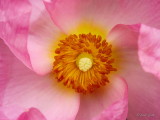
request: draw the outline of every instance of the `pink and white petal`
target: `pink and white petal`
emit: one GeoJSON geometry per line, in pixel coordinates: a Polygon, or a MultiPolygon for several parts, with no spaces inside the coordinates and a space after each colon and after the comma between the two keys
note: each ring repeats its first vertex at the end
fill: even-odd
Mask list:
{"type": "Polygon", "coordinates": [[[92,25],[98,25],[106,30],[111,28],[117,24],[133,24],[142,23],[150,25],[156,27],[160,28],[160,22],[159,24],[160,18],[160,13],[159,15],[160,7],[160,3],[159,5],[160,0],[136,0],[132,1],[124,0],[100,0],[102,1],[94,0],[65,0],[44,0],[45,5],[51,16],[54,22],[62,31],[66,32],[66,33],[80,24],[85,23],[83,22],[88,22],[92,25]]]}
{"type": "MultiPolygon", "coordinates": [[[[125,26],[121,25],[121,26],[113,28],[114,29],[110,32],[112,33],[110,38],[115,38],[113,39],[118,51],[115,52],[117,52],[117,56],[115,57],[116,61],[119,61],[117,68],[119,72],[116,74],[120,75],[125,78],[128,84],[129,94],[129,106],[128,119],[135,120],[140,120],[143,118],[139,115],[144,115],[145,119],[149,118],[151,120],[159,119],[160,115],[159,111],[160,101],[159,103],[160,95],[159,97],[160,90],[159,85],[160,87],[160,81],[156,77],[149,73],[146,73],[143,69],[141,65],[141,60],[140,62],[138,54],[139,40],[140,36],[144,34],[141,30],[144,26],[145,25],[139,25],[141,26],[135,29],[135,25],[129,27],[130,29],[124,25],[125,26]],[[114,35],[113,31],[117,32],[114,35]],[[124,45],[126,47],[121,47],[124,45]],[[132,28],[134,29],[132,31],[131,28],[132,28]]],[[[146,48],[148,47],[150,46],[146,46],[146,48]]]]}
{"type": "Polygon", "coordinates": [[[52,49],[54,48],[57,41],[58,41],[58,37],[62,34],[61,33],[58,29],[53,23],[50,17],[46,11],[43,11],[36,20],[32,23],[31,24],[28,39],[28,46],[27,46],[31,62],[33,69],[36,73],[43,75],[49,73],[51,70],[53,66],[54,57],[49,56],[55,51],[52,49]]]}
{"type": "Polygon", "coordinates": [[[122,116],[122,118],[126,118],[127,116],[128,104],[127,86],[125,82],[122,78],[116,77],[118,78],[111,79],[109,84],[105,87],[101,88],[94,93],[93,94],[81,96],[81,99],[80,108],[76,118],[76,120],[90,120],[95,119],[93,120],[103,119],[103,117],[112,117],[110,120],[122,116]],[[113,110],[109,112],[111,113],[104,113],[109,110],[113,110]],[[122,105],[118,102],[123,101],[122,105]],[[114,115],[112,114],[113,112],[114,114],[114,115]],[[118,103],[120,104],[117,104],[118,103]]]}
{"type": "Polygon", "coordinates": [[[46,118],[45,118],[43,114],[42,116],[42,114],[38,109],[34,108],[30,108],[29,111],[23,113],[19,116],[18,120],[46,120],[46,118]]]}
{"type": "Polygon", "coordinates": [[[142,66],[145,71],[151,73],[160,78],[160,31],[159,29],[153,28],[143,25],[140,30],[140,34],[138,42],[138,53],[140,61],[142,66]]]}
{"type": "Polygon", "coordinates": [[[10,60],[10,63],[5,64],[6,69],[5,73],[6,72],[4,76],[0,77],[0,82],[3,82],[3,80],[7,80],[5,84],[5,87],[1,90],[3,95],[0,96],[2,96],[0,101],[2,101],[1,106],[2,106],[4,115],[10,119],[15,119],[26,110],[29,108],[34,107],[40,110],[45,117],[49,120],[74,120],[75,117],[79,108],[79,95],[77,94],[73,91],[69,91],[60,86],[59,85],[53,77],[49,75],[47,76],[39,76],[37,75],[32,71],[28,69],[21,62],[15,58],[6,46],[4,46],[2,51],[0,51],[3,55],[5,54],[5,56],[1,57],[2,59],[1,61],[8,59],[10,60]],[[6,55],[5,53],[6,51],[8,51],[6,55]]]}
{"type": "Polygon", "coordinates": [[[0,9],[0,38],[4,40],[6,44],[15,55],[18,58],[28,67],[31,69],[32,67],[30,61],[29,55],[27,49],[27,38],[29,27],[29,21],[31,10],[30,4],[29,4],[28,0],[23,0],[19,1],[13,0],[1,0],[0,9]]]}
{"type": "Polygon", "coordinates": [[[46,74],[50,72],[53,66],[53,64],[54,58],[50,56],[54,50],[52,50],[52,47],[55,47],[55,41],[56,43],[58,41],[57,37],[59,37],[61,33],[60,31],[54,24],[45,8],[45,7],[42,1],[37,1],[35,2],[30,0],[30,1],[32,5],[33,11],[31,15],[30,24],[29,34],[28,39],[28,50],[30,57],[31,62],[33,69],[37,73],[42,75],[46,74]]]}

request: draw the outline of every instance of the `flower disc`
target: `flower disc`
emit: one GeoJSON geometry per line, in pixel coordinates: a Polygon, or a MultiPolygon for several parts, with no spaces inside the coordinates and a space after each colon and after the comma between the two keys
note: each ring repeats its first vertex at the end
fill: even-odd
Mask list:
{"type": "Polygon", "coordinates": [[[105,85],[108,81],[108,77],[107,76],[111,71],[115,71],[117,69],[113,68],[112,64],[114,61],[111,57],[111,52],[112,54],[111,48],[112,46],[108,44],[106,40],[102,40],[101,36],[92,35],[91,33],[88,34],[70,35],[63,40],[60,41],[59,48],[56,49],[55,53],[56,53],[54,65],[53,70],[54,74],[59,82],[62,82],[65,86],[70,87],[74,89],[78,92],[80,93],[84,93],[93,92],[95,89],[105,85]]]}

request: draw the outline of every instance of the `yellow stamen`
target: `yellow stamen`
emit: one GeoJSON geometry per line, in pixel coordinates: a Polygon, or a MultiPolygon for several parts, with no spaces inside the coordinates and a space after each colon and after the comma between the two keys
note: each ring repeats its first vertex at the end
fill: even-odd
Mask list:
{"type": "Polygon", "coordinates": [[[92,92],[97,88],[106,84],[106,82],[109,82],[108,78],[108,74],[112,71],[116,70],[117,69],[113,68],[112,64],[114,61],[111,57],[111,52],[112,54],[111,48],[112,46],[108,44],[106,40],[102,40],[101,36],[92,35],[91,33],[88,34],[70,35],[59,43],[59,48],[56,49],[55,54],[56,52],[55,60],[53,68],[53,72],[59,82],[62,82],[65,86],[70,87],[74,89],[78,92],[81,93],[85,93],[92,92]]]}

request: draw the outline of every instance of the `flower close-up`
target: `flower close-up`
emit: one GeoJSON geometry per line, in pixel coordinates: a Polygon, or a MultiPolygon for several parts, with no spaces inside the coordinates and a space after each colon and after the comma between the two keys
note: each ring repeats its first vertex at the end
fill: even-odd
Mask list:
{"type": "Polygon", "coordinates": [[[0,0],[0,120],[160,120],[160,0],[0,0]]]}

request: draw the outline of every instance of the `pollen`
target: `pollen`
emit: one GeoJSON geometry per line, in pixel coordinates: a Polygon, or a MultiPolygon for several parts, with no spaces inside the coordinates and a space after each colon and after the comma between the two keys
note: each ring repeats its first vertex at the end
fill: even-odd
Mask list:
{"type": "Polygon", "coordinates": [[[112,45],[108,43],[105,39],[102,39],[102,37],[98,35],[93,35],[90,33],[87,34],[83,34],[75,35],[77,34],[70,35],[64,39],[59,41],[61,42],[57,45],[59,46],[55,51],[56,55],[54,56],[55,60],[53,64],[53,73],[57,79],[57,81],[63,83],[66,87],[73,88],[76,92],[85,94],[87,93],[91,93],[96,89],[107,84],[109,82],[108,77],[108,76],[112,71],[116,71],[116,67],[115,69],[112,64],[113,64],[114,60],[112,57],[112,45]]]}

